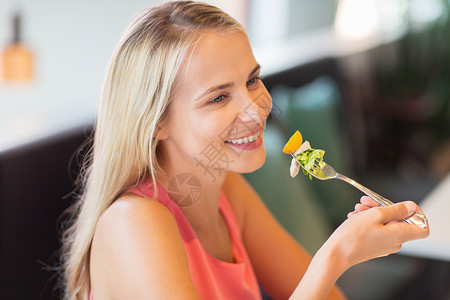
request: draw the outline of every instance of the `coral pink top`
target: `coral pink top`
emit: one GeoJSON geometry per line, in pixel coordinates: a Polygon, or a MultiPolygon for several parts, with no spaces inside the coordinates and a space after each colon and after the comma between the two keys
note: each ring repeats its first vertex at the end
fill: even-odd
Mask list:
{"type": "MultiPolygon", "coordinates": [[[[202,299],[221,299],[225,300],[234,299],[246,300],[262,298],[260,292],[256,277],[242,240],[238,224],[232,209],[223,193],[220,194],[219,208],[226,222],[230,234],[232,247],[232,252],[235,263],[230,263],[219,260],[212,256],[204,249],[192,227],[178,205],[167,193],[161,186],[157,184],[158,192],[157,201],[166,206],[175,218],[184,246],[187,255],[190,273],[197,291],[202,299]]],[[[145,180],[136,188],[130,191],[141,196],[152,198],[153,194],[153,185],[151,180],[145,180]]]]}

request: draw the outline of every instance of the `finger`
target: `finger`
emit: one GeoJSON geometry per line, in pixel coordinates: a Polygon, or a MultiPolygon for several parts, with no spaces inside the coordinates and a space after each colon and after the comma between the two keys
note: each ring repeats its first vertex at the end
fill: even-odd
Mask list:
{"type": "Polygon", "coordinates": [[[349,218],[354,215],[361,212],[369,209],[371,208],[373,207],[371,207],[357,203],[356,205],[355,203],[354,211],[350,212],[347,214],[347,218],[349,218]]]}
{"type": "Polygon", "coordinates": [[[372,207],[376,207],[380,206],[380,204],[371,198],[367,196],[362,196],[360,200],[360,203],[364,205],[372,207]]]}
{"type": "Polygon", "coordinates": [[[371,208],[370,206],[362,205],[364,204],[357,203],[355,206],[355,212],[360,212],[371,208]]]}
{"type": "Polygon", "coordinates": [[[429,226],[423,228],[419,226],[414,225],[403,222],[398,221],[396,222],[391,222],[385,225],[390,227],[393,231],[392,236],[396,236],[400,239],[399,242],[402,243],[412,240],[421,239],[428,237],[430,233],[430,229],[429,226]]]}
{"type": "Polygon", "coordinates": [[[402,231],[401,232],[403,233],[403,237],[407,240],[413,240],[425,238],[429,236],[430,230],[428,226],[424,228],[414,225],[403,222],[399,222],[401,223],[395,224],[401,228],[402,229],[397,228],[396,232],[402,231]]]}
{"type": "Polygon", "coordinates": [[[394,204],[394,205],[381,208],[383,212],[381,219],[382,219],[382,222],[386,223],[394,221],[398,221],[409,217],[413,215],[418,209],[417,205],[414,202],[410,201],[404,201],[406,202],[402,202],[394,204]]]}
{"type": "Polygon", "coordinates": [[[415,212],[412,214],[417,213],[422,215],[426,215],[424,213],[418,205],[412,201],[404,201],[403,203],[411,202],[413,206],[414,204],[415,208],[415,212]]]}
{"type": "Polygon", "coordinates": [[[411,201],[404,201],[399,203],[402,203],[407,207],[410,214],[408,217],[409,217],[417,213],[418,214],[424,215],[423,211],[420,208],[415,202],[411,201]]]}

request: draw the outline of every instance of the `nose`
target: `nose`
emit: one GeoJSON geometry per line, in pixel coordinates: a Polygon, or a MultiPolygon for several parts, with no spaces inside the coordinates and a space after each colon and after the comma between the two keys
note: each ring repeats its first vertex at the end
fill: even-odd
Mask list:
{"type": "Polygon", "coordinates": [[[272,103],[271,98],[267,91],[259,93],[255,95],[248,91],[242,92],[242,101],[238,101],[241,103],[239,110],[240,109],[239,119],[243,122],[249,123],[251,122],[260,123],[265,121],[270,112],[272,107],[272,103]]]}

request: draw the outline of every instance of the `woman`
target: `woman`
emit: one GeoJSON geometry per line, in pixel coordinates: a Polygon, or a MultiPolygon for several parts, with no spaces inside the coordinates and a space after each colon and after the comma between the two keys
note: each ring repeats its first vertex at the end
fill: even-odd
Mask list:
{"type": "Polygon", "coordinates": [[[428,230],[396,221],[421,211],[413,202],[406,202],[387,208],[375,208],[376,204],[365,196],[361,202],[312,259],[277,223],[257,195],[239,173],[251,172],[261,167],[265,160],[263,132],[272,101],[259,77],[260,67],[253,56],[245,31],[237,22],[217,8],[195,2],[175,2],[143,10],[131,24],[114,52],[107,74],[94,139],[93,153],[86,174],[85,189],[76,209],[75,222],[65,235],[65,272],[66,298],[75,299],[188,299],[260,299],[259,284],[275,299],[325,299],[343,299],[342,293],[333,285],[338,277],[351,265],[398,251],[403,242],[428,236],[428,230]]]}

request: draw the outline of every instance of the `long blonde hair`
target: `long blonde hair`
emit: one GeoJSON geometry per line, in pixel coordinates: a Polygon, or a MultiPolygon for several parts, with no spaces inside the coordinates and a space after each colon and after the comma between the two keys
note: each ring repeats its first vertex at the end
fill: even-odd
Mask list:
{"type": "Polygon", "coordinates": [[[117,46],[110,61],[103,88],[101,103],[95,129],[93,148],[85,165],[82,177],[82,195],[71,209],[73,221],[63,234],[63,247],[62,252],[64,296],[67,299],[88,299],[90,288],[89,266],[91,245],[96,225],[100,217],[113,202],[126,191],[138,185],[143,178],[150,177],[155,181],[155,174],[159,169],[157,158],[158,138],[158,128],[164,126],[170,111],[170,101],[182,81],[187,79],[179,76],[182,65],[205,30],[234,31],[244,31],[240,24],[221,10],[206,4],[189,1],[177,1],[142,10],[130,25],[117,46]]]}

